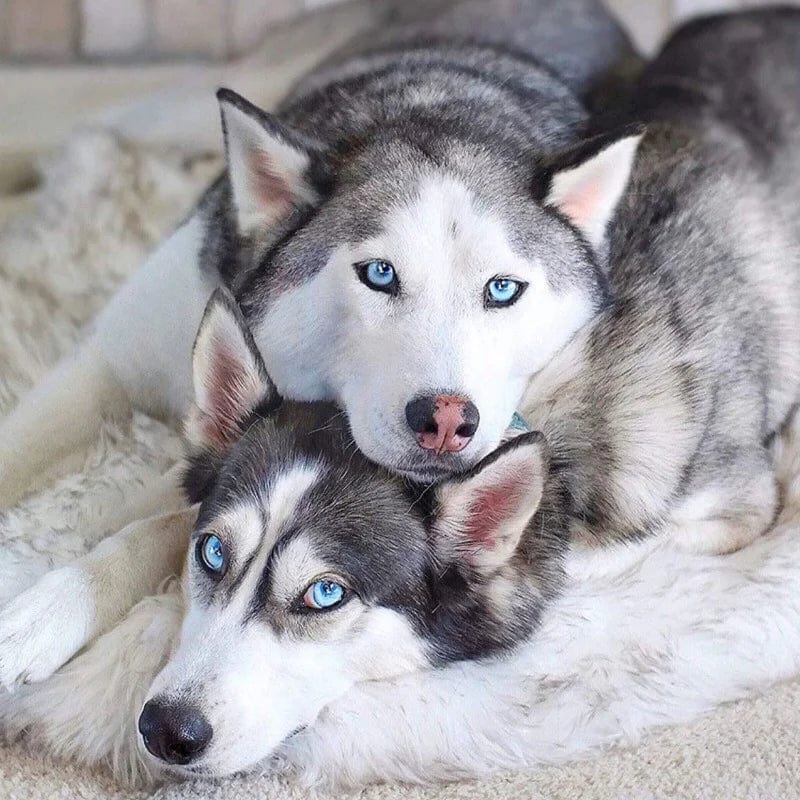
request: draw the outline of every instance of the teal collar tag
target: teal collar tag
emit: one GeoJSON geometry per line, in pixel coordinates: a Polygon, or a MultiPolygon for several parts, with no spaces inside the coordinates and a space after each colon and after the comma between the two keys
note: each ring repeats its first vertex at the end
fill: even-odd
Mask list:
{"type": "Polygon", "coordinates": [[[530,428],[524,418],[517,412],[515,412],[512,417],[508,429],[514,431],[521,433],[529,432],[530,428]]]}

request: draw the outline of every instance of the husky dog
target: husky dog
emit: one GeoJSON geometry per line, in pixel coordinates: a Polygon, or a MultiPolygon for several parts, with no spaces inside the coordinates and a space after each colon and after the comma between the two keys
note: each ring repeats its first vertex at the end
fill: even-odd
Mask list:
{"type": "Polygon", "coordinates": [[[561,557],[569,535],[612,540],[675,525],[691,548],[723,552],[738,548],[765,529],[776,513],[777,493],[765,445],[800,399],[800,223],[796,214],[800,169],[800,11],[749,14],[694,23],[679,32],[641,81],[634,106],[648,133],[596,138],[567,154],[537,177],[549,197],[568,198],[587,177],[611,169],[620,183],[609,229],[578,233],[573,226],[585,209],[563,203],[558,219],[586,249],[576,273],[602,266],[610,295],[607,307],[532,379],[523,406],[530,422],[545,431],[554,452],[550,468],[539,433],[517,437],[464,474],[440,483],[432,498],[412,497],[402,483],[357,454],[342,461],[349,435],[343,418],[305,409],[287,430],[275,420],[275,391],[232,303],[212,303],[195,347],[196,408],[187,428],[196,448],[186,485],[201,504],[187,578],[190,605],[178,650],[156,680],[138,722],[147,750],[187,774],[220,774],[267,754],[356,681],[383,679],[455,660],[489,656],[530,636],[545,604],[561,584],[561,557]]]}
{"type": "Polygon", "coordinates": [[[155,682],[138,722],[146,749],[163,763],[192,774],[222,774],[241,769],[265,757],[292,732],[312,722],[322,708],[356,683],[498,653],[529,637],[546,602],[561,585],[566,526],[559,525],[558,480],[548,480],[547,449],[540,434],[530,433],[513,438],[470,470],[427,493],[415,490],[353,449],[346,418],[329,404],[282,404],[234,301],[217,291],[201,324],[193,359],[196,402],[186,428],[192,451],[185,480],[190,499],[201,502],[185,578],[188,608],[178,651],[155,682]]]}
{"type": "Polygon", "coordinates": [[[302,80],[275,114],[266,114],[229,90],[219,92],[228,168],[201,200],[196,209],[109,304],[75,357],[62,364],[0,427],[0,508],[39,486],[51,466],[92,439],[104,415],[126,414],[132,405],[153,414],[182,418],[191,400],[190,349],[208,297],[219,284],[232,288],[241,302],[269,371],[283,394],[293,399],[335,401],[347,411],[357,444],[372,460],[418,478],[433,478],[474,463],[498,444],[529,376],[544,365],[605,301],[603,277],[571,269],[584,245],[568,235],[529,190],[536,162],[576,141],[588,119],[581,101],[631,53],[625,34],[596,0],[465,0],[424,21],[391,26],[350,46],[302,80]]]}

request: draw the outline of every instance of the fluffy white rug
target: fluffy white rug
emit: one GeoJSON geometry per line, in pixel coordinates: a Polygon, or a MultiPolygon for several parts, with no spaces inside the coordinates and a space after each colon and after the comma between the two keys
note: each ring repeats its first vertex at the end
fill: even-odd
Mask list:
{"type": "MultiPolygon", "coordinates": [[[[430,781],[567,762],[617,744],[635,744],[648,729],[689,721],[719,705],[800,673],[800,426],[795,426],[776,444],[776,462],[783,482],[785,507],[775,530],[741,553],[719,558],[692,557],[655,541],[590,558],[575,555],[571,564],[572,586],[550,613],[536,641],[507,659],[488,664],[469,664],[394,681],[360,686],[327,709],[312,728],[295,738],[268,770],[291,773],[303,783],[335,781],[359,786],[382,778],[430,781]]],[[[6,409],[78,335],[79,330],[112,289],[184,212],[204,183],[213,164],[126,146],[103,132],[85,132],[45,169],[46,180],[37,210],[0,230],[0,409],[6,409]]],[[[180,599],[173,589],[143,602],[114,630],[97,641],[49,681],[0,698],[0,718],[9,736],[26,730],[27,739],[69,759],[110,766],[118,779],[128,783],[146,780],[133,737],[135,710],[167,651],[180,619],[180,599]]],[[[109,428],[74,474],[0,518],[0,601],[14,595],[48,569],[74,558],[116,525],[113,512],[129,482],[148,483],[180,455],[177,437],[162,425],[137,417],[128,430],[109,428]]]]}

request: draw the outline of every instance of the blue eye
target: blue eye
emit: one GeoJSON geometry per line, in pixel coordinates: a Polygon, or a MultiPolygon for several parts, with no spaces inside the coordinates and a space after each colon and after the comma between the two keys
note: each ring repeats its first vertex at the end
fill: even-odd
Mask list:
{"type": "Polygon", "coordinates": [[[374,259],[354,265],[359,278],[365,285],[374,290],[392,294],[396,294],[399,288],[399,284],[395,270],[392,264],[384,260],[374,259]]]}
{"type": "Polygon", "coordinates": [[[341,603],[345,596],[345,588],[339,583],[330,579],[322,579],[312,584],[308,588],[303,596],[303,604],[310,609],[319,610],[329,609],[341,603]]]}
{"type": "Polygon", "coordinates": [[[221,540],[215,534],[208,534],[199,542],[198,551],[198,555],[203,566],[210,572],[216,575],[221,575],[224,571],[226,567],[226,554],[224,546],[221,540]]]}
{"type": "Polygon", "coordinates": [[[502,277],[497,277],[489,281],[486,285],[484,291],[484,303],[487,308],[501,307],[512,305],[521,295],[528,284],[510,278],[502,277]]]}

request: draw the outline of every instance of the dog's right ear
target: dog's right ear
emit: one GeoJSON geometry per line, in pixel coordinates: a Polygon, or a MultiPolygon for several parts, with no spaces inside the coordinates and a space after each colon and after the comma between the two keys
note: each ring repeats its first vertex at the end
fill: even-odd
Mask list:
{"type": "Polygon", "coordinates": [[[496,449],[466,473],[446,480],[435,489],[435,505],[433,526],[438,553],[444,561],[461,560],[480,572],[490,573],[501,568],[515,552],[541,502],[549,469],[549,450],[543,435],[538,432],[527,432],[513,438],[496,449]]]}
{"type": "Polygon", "coordinates": [[[195,342],[193,353],[193,377],[195,400],[185,426],[186,436],[195,451],[224,456],[241,436],[243,424],[257,411],[266,414],[276,409],[281,401],[238,305],[227,290],[217,288],[208,303],[195,342]]]}
{"type": "Polygon", "coordinates": [[[294,209],[318,204],[326,181],[322,146],[286,126],[276,117],[261,110],[233,91],[222,88],[217,93],[222,121],[228,172],[239,233],[248,237],[271,231],[287,219],[294,209]]]}

